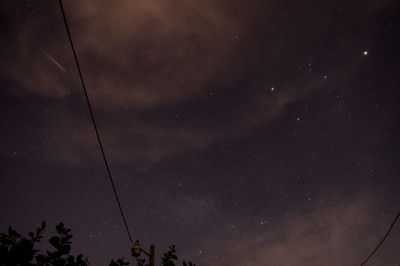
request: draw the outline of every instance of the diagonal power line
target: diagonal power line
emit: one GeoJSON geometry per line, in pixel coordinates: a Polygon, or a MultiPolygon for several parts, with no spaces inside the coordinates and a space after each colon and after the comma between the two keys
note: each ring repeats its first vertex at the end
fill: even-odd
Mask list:
{"type": "Polygon", "coordinates": [[[67,33],[75,61],[83,89],[88,107],[90,114],[91,119],[97,138],[104,162],[108,175],[111,184],[121,215],[130,241],[133,246],[133,243],[129,228],[121,205],[111,173],[107,160],[101,140],[96,124],[93,111],[90,102],[86,88],[83,78],[79,63],[72,39],[69,28],[65,13],[62,2],[62,0],[59,0],[59,3],[67,33]]]}
{"type": "MultiPolygon", "coordinates": [[[[101,152],[111,185],[124,223],[129,239],[133,246],[133,243],[129,228],[121,205],[111,173],[104,150],[98,130],[96,124],[93,111],[90,102],[80,67],[77,56],[72,39],[62,2],[62,0],[59,0],[59,3],[67,33],[75,61],[83,89],[88,107],[90,114],[91,119],[96,135],[101,152]]],[[[376,252],[386,239],[400,216],[400,210],[382,239],[375,248],[370,254],[360,265],[361,266],[365,265],[369,260],[376,252]]]]}
{"type": "Polygon", "coordinates": [[[367,258],[362,262],[360,266],[361,266],[365,265],[368,261],[374,254],[379,248],[383,243],[388,236],[390,232],[395,224],[400,215],[400,210],[390,226],[386,233],[382,239],[377,245],[375,248],[367,258]]]}

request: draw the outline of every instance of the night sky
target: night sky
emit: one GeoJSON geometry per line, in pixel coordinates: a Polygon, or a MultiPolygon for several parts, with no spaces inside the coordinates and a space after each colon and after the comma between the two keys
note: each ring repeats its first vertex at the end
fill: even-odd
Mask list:
{"type": "MultiPolygon", "coordinates": [[[[400,208],[400,141],[399,137],[400,31],[400,5],[398,1],[386,0],[287,1],[189,0],[66,1],[64,6],[100,134],[126,218],[134,240],[139,239],[144,248],[155,243],[158,258],[169,244],[177,244],[178,258],[194,261],[198,265],[235,266],[270,265],[359,265],[369,254],[383,236],[400,208]]],[[[106,265],[111,258],[130,257],[130,244],[101,155],[57,1],[9,0],[1,4],[0,153],[0,231],[6,231],[9,224],[24,234],[34,229],[45,219],[48,225],[46,236],[50,236],[58,222],[63,221],[74,233],[72,254],[84,253],[93,265],[106,265]]],[[[396,265],[400,263],[400,224],[396,224],[390,236],[367,265],[396,265]]]]}

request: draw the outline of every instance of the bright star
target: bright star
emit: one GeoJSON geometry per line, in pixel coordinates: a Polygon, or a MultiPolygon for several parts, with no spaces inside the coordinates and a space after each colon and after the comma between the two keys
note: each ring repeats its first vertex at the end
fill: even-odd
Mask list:
{"type": "Polygon", "coordinates": [[[363,53],[364,56],[368,55],[368,51],[366,49],[363,53]]]}

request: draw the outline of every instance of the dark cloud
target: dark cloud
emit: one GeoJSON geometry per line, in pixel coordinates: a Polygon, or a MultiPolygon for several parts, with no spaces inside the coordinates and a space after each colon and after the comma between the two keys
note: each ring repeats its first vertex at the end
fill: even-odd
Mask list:
{"type": "MultiPolygon", "coordinates": [[[[291,101],[306,98],[316,90],[326,90],[325,76],[339,83],[348,78],[357,61],[348,65],[341,57],[333,58],[328,54],[322,54],[321,60],[310,55],[315,52],[307,48],[319,49],[331,47],[330,53],[340,53],[340,48],[320,40],[327,34],[337,34],[336,42],[352,33],[359,22],[351,20],[349,29],[337,29],[333,22],[340,17],[348,18],[348,10],[335,9],[333,13],[321,4],[305,6],[303,13],[294,13],[296,5],[264,3],[261,8],[239,2],[209,1],[199,3],[192,1],[177,2],[161,1],[138,1],[110,2],[86,1],[78,5],[67,2],[66,9],[89,93],[103,127],[101,132],[114,159],[118,161],[141,159],[156,160],[186,151],[202,149],[217,141],[239,138],[251,132],[254,126],[277,117],[291,101]],[[167,117],[182,116],[182,112],[189,112],[200,120],[194,121],[176,119],[169,124],[160,121],[167,117]],[[198,102],[206,105],[197,109],[187,110],[187,106],[198,102]],[[231,95],[241,97],[241,101],[230,102],[231,95]],[[311,42],[305,45],[293,48],[293,43],[311,42]],[[142,119],[150,110],[155,115],[142,119]],[[129,117],[122,121],[115,122],[119,116],[129,117]],[[126,144],[122,140],[131,140],[132,146],[126,144]],[[315,75],[303,75],[308,71],[315,75]],[[303,61],[300,65],[295,60],[303,61]]],[[[24,5],[16,4],[12,10],[18,9],[27,16],[22,20],[15,19],[13,30],[15,37],[5,41],[11,49],[5,56],[2,67],[7,76],[16,80],[28,91],[53,99],[66,100],[73,94],[82,95],[72,56],[58,8],[56,4],[28,3],[24,5]],[[68,71],[62,71],[48,56],[50,56],[68,71]]],[[[82,120],[77,133],[67,133],[74,136],[72,150],[63,157],[69,158],[86,156],[88,150],[93,150],[91,128],[87,120],[82,120]]],[[[378,7],[371,2],[371,7],[360,7],[360,11],[374,16],[378,7]]],[[[60,120],[72,119],[78,114],[60,113],[60,120]]],[[[356,4],[349,2],[348,7],[354,9],[356,4]]],[[[49,127],[53,127],[53,121],[49,121],[49,127]]]]}
{"type": "MultiPolygon", "coordinates": [[[[227,54],[232,51],[235,27],[234,22],[228,19],[217,6],[210,2],[205,2],[201,5],[191,2],[153,2],[127,1],[118,3],[106,1],[102,2],[86,1],[79,5],[65,4],[75,42],[89,90],[99,107],[107,106],[111,108],[123,105],[129,105],[133,108],[147,108],[156,105],[174,102],[194,96],[204,89],[205,84],[217,75],[221,68],[227,66],[227,54]],[[95,63],[96,68],[91,67],[95,63]]],[[[55,4],[46,6],[41,5],[33,7],[27,6],[23,9],[34,9],[24,21],[19,23],[15,30],[20,32],[16,40],[14,53],[9,57],[8,72],[22,83],[25,88],[47,96],[56,97],[64,97],[73,91],[80,90],[78,82],[71,84],[71,80],[76,79],[75,69],[58,8],[55,4]],[[63,74],[40,50],[45,50],[69,71],[63,74]],[[44,12],[52,11],[50,16],[43,16],[44,12]]]]}

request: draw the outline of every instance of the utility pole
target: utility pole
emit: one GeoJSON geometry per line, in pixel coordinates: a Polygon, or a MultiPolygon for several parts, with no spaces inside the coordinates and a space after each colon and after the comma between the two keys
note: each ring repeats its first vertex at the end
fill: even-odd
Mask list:
{"type": "Polygon", "coordinates": [[[155,247],[152,243],[152,245],[150,245],[150,253],[146,252],[145,250],[141,249],[139,242],[140,241],[136,241],[131,250],[131,255],[136,258],[137,258],[140,256],[141,252],[145,253],[149,258],[149,262],[150,266],[154,266],[155,262],[154,260],[155,256],[155,247]]]}
{"type": "Polygon", "coordinates": [[[150,266],[154,266],[155,262],[154,263],[155,253],[155,247],[152,243],[152,245],[150,245],[150,254],[149,256],[150,266]]]}

